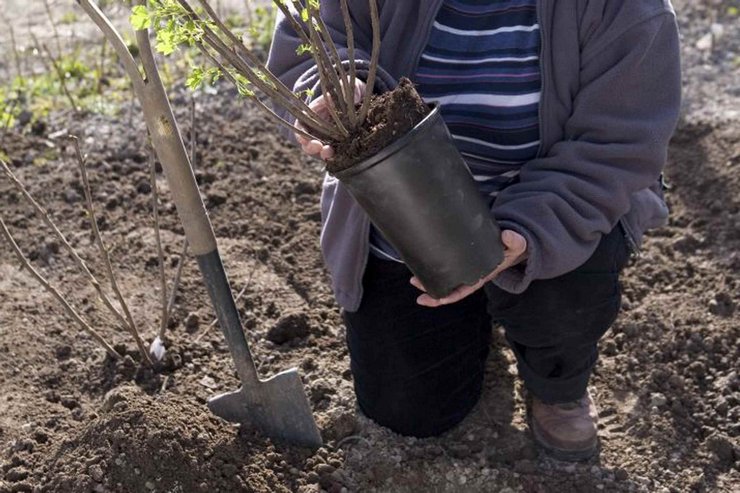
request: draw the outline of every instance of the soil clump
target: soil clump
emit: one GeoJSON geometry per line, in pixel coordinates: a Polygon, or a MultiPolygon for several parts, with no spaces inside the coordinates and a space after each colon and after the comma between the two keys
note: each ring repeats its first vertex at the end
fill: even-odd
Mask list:
{"type": "Polygon", "coordinates": [[[431,110],[423,101],[416,90],[413,83],[408,78],[401,78],[397,87],[390,91],[372,98],[366,120],[357,132],[344,141],[334,144],[335,150],[335,156],[326,163],[327,170],[332,174],[348,168],[376,154],[406,134],[427,116],[431,110]]]}

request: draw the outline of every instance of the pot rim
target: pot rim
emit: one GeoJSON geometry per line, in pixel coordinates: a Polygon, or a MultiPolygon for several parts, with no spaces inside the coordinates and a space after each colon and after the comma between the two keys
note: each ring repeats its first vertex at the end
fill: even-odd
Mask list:
{"type": "Polygon", "coordinates": [[[428,115],[402,137],[389,145],[376,154],[345,169],[330,174],[341,180],[355,175],[372,167],[382,162],[392,155],[401,150],[418,133],[431,124],[432,120],[437,118],[440,114],[440,108],[438,104],[427,104],[431,109],[428,115]]]}

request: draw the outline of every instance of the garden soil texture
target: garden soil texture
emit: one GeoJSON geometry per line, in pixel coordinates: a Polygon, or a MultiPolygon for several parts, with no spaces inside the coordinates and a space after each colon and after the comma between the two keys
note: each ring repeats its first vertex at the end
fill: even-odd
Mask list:
{"type": "MultiPolygon", "coordinates": [[[[239,386],[231,358],[219,329],[209,327],[214,315],[193,257],[187,258],[175,311],[167,331],[167,354],[156,370],[139,365],[135,344],[107,313],[82,273],[8,180],[0,179],[0,213],[32,262],[125,357],[115,362],[84,333],[18,263],[8,244],[0,242],[0,493],[27,492],[445,492],[594,492],[733,492],[740,483],[740,377],[738,373],[740,308],[740,114],[719,115],[728,105],[718,105],[714,116],[688,109],[672,142],[666,171],[670,224],[649,234],[642,252],[625,270],[623,312],[600,344],[601,355],[592,380],[592,392],[600,408],[601,455],[585,463],[553,461],[535,447],[526,424],[525,393],[500,328],[495,328],[482,399],[464,423],[442,436],[423,440],[399,436],[363,417],[356,406],[342,324],[319,250],[320,216],[318,203],[324,164],[304,156],[249,104],[234,104],[231,92],[196,98],[196,173],[234,290],[247,289],[237,305],[262,378],[292,367],[298,367],[326,445],[317,451],[293,448],[270,441],[251,428],[231,425],[207,412],[207,397],[239,386]]],[[[149,343],[158,332],[160,294],[144,128],[136,107],[131,125],[126,107],[120,117],[55,115],[36,133],[11,130],[1,141],[14,169],[102,280],[104,271],[91,236],[72,146],[54,133],[64,128],[79,136],[87,161],[101,229],[134,316],[149,343]]],[[[159,173],[166,268],[171,279],[184,237],[164,177],[159,173]]],[[[702,10],[691,2],[676,2],[686,26],[687,50],[703,35],[702,10]]],[[[686,54],[688,95],[701,99],[695,88],[708,80],[693,69],[703,63],[725,63],[693,51],[686,54]]],[[[177,88],[173,101],[184,135],[189,135],[188,92],[177,88]]],[[[732,42],[728,33],[716,42],[732,42]]]]}

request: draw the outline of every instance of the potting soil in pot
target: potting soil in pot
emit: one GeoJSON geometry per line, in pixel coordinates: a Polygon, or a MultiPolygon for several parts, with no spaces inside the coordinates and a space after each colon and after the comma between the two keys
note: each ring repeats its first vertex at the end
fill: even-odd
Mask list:
{"type": "Polygon", "coordinates": [[[359,162],[377,153],[404,135],[419,123],[430,111],[417,92],[412,82],[406,78],[402,78],[394,90],[372,98],[367,118],[356,134],[352,135],[345,141],[334,144],[336,153],[334,158],[327,161],[326,166],[329,172],[334,173],[346,169],[359,162]]]}

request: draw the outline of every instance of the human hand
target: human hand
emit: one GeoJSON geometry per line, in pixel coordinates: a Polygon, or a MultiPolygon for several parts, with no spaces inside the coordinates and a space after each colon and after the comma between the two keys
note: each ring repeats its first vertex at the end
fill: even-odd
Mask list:
{"type": "MultiPolygon", "coordinates": [[[[317,155],[325,160],[334,156],[334,149],[330,146],[316,139],[309,139],[302,135],[295,133],[296,139],[306,153],[313,156],[317,155]]],[[[309,104],[309,108],[317,114],[322,119],[329,121],[331,117],[329,112],[328,105],[334,105],[330,95],[325,96],[321,95],[309,104]]],[[[359,79],[355,79],[354,98],[355,104],[359,103],[364,96],[366,84],[359,79]]],[[[303,130],[302,125],[296,121],[295,125],[303,130]]]]}
{"type": "Polygon", "coordinates": [[[459,301],[475,292],[497,276],[503,271],[525,260],[527,255],[527,241],[523,236],[511,230],[504,230],[501,234],[501,238],[504,248],[504,259],[495,270],[488,275],[479,280],[476,284],[469,286],[464,285],[457,288],[451,293],[442,299],[435,299],[428,295],[419,280],[415,277],[411,277],[411,284],[425,293],[417,297],[417,303],[423,306],[432,307],[437,307],[454,303],[459,301]]]}

